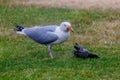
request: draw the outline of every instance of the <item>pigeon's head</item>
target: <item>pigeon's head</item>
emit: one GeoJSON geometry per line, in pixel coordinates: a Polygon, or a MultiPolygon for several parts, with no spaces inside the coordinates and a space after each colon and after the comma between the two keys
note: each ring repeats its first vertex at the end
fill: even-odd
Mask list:
{"type": "Polygon", "coordinates": [[[75,43],[74,47],[77,51],[78,50],[80,49],[80,45],[77,43],[75,43]]]}
{"type": "Polygon", "coordinates": [[[70,31],[73,32],[75,31],[73,30],[70,23],[68,22],[62,22],[60,25],[60,29],[66,32],[70,31]]]}
{"type": "Polygon", "coordinates": [[[86,52],[88,50],[86,49],[79,44],[77,43],[75,43],[74,47],[77,51],[82,52],[86,52]]]}

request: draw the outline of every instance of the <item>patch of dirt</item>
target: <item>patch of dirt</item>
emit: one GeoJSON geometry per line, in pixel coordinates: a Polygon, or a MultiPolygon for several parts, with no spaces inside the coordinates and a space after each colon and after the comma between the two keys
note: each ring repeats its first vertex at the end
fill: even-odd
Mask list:
{"type": "Polygon", "coordinates": [[[34,5],[48,7],[64,7],[68,8],[81,9],[97,8],[104,9],[109,9],[107,8],[116,9],[120,9],[120,0],[15,0],[11,2],[11,4],[20,5],[34,5]]]}
{"type": "Polygon", "coordinates": [[[110,22],[106,21],[100,22],[93,22],[92,26],[81,30],[84,32],[84,33],[80,35],[78,34],[77,36],[75,33],[74,38],[75,36],[74,40],[77,42],[79,42],[85,44],[94,45],[92,44],[96,45],[98,44],[102,45],[100,44],[106,45],[104,44],[111,45],[118,45],[119,44],[120,36],[119,37],[120,33],[119,25],[120,25],[119,21],[115,20],[117,21],[110,22]]]}

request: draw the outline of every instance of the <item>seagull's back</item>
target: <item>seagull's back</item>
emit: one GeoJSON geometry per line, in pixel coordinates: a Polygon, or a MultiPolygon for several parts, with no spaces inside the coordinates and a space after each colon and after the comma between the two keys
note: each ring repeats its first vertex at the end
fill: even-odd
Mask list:
{"type": "Polygon", "coordinates": [[[40,27],[42,26],[37,26],[30,28],[25,28],[23,31],[28,37],[39,43],[44,44],[48,44],[57,40],[58,38],[58,36],[54,34],[55,31],[57,27],[56,25],[47,25],[49,26],[40,27]]]}

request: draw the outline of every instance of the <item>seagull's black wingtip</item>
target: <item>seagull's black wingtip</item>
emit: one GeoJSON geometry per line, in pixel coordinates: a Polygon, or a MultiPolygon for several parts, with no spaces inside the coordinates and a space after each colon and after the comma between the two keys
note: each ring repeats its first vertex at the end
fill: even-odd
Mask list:
{"type": "Polygon", "coordinates": [[[15,24],[16,29],[14,30],[19,31],[21,31],[25,28],[17,24],[15,24]]]}

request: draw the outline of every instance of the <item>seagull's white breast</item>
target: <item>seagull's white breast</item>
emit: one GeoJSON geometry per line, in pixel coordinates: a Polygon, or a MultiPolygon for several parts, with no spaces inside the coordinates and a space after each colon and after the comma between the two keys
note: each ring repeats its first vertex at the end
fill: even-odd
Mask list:
{"type": "Polygon", "coordinates": [[[70,32],[69,31],[67,32],[62,31],[60,28],[61,27],[57,27],[55,31],[56,32],[52,32],[58,36],[58,39],[54,42],[51,44],[56,44],[61,43],[67,40],[70,35],[70,32]]]}

